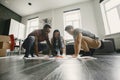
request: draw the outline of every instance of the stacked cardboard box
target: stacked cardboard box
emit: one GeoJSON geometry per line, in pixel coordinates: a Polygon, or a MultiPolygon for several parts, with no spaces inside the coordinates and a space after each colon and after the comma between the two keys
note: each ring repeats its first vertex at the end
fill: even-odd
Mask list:
{"type": "Polygon", "coordinates": [[[6,50],[9,49],[10,49],[10,37],[8,36],[0,35],[0,57],[2,57],[6,56],[6,50]]]}

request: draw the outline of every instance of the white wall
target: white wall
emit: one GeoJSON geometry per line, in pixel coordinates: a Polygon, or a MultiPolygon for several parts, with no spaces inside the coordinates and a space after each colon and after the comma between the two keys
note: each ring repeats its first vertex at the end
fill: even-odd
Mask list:
{"type": "Polygon", "coordinates": [[[102,14],[99,2],[99,0],[94,0],[93,3],[95,15],[96,21],[98,32],[98,34],[101,39],[104,38],[105,34],[105,30],[103,21],[102,14]]]}
{"type": "MultiPolygon", "coordinates": [[[[80,3],[69,6],[64,7],[60,8],[47,11],[42,12],[27,16],[22,18],[22,23],[26,24],[25,25],[27,24],[27,20],[34,17],[39,16],[40,19],[52,17],[53,20],[52,29],[53,32],[54,29],[59,29],[61,32],[62,37],[64,35],[63,30],[64,32],[64,28],[63,15],[63,11],[69,10],[77,8],[80,8],[81,14],[82,19],[81,19],[82,21],[83,29],[88,30],[94,33],[99,36],[99,34],[98,30],[99,30],[97,25],[99,24],[96,24],[96,20],[95,16],[96,18],[94,11],[93,1],[87,1],[89,2],[80,3]]],[[[51,35],[49,36],[52,36],[52,32],[51,31],[51,35]]]]}
{"type": "MultiPolygon", "coordinates": [[[[49,18],[49,17],[52,17],[52,11],[51,10],[34,14],[22,18],[22,23],[26,25],[26,27],[27,27],[27,21],[28,21],[28,19],[34,18],[34,17],[39,17],[39,19],[49,18]]],[[[25,33],[27,33],[27,30],[26,31],[25,33]]],[[[42,28],[41,25],[40,28],[42,28]]],[[[27,35],[25,34],[27,38],[27,35]]],[[[27,29],[27,28],[26,29],[27,29]]]]}

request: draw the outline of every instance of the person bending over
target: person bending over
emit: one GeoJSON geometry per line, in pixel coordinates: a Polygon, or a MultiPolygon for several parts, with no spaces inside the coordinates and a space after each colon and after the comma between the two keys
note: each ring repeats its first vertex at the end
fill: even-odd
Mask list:
{"type": "Polygon", "coordinates": [[[65,43],[63,37],[61,37],[59,30],[54,30],[52,40],[51,38],[51,43],[53,47],[54,51],[53,52],[53,56],[61,56],[61,53],[64,57],[66,54],[66,48],[65,43]]]}
{"type": "Polygon", "coordinates": [[[28,57],[30,53],[33,58],[34,56],[33,52],[34,53],[38,56],[40,55],[38,55],[39,51],[41,51],[43,49],[42,44],[41,46],[40,42],[45,41],[47,42],[47,44],[51,50],[51,46],[48,35],[50,32],[51,26],[47,24],[45,24],[43,28],[44,29],[39,29],[35,30],[29,34],[27,38],[25,40],[22,45],[23,48],[27,50],[26,51],[24,57],[27,58],[28,58],[28,57]]]}
{"type": "Polygon", "coordinates": [[[67,27],[66,25],[65,31],[66,31],[71,35],[73,36],[74,40],[74,52],[73,56],[74,58],[78,57],[78,56],[80,52],[81,49],[82,51],[82,48],[85,53],[80,56],[92,56],[93,54],[94,53],[89,50],[92,49],[96,49],[101,47],[101,42],[97,37],[96,38],[94,34],[88,31],[83,30],[78,28],[74,29],[72,25],[68,25],[67,27]]]}

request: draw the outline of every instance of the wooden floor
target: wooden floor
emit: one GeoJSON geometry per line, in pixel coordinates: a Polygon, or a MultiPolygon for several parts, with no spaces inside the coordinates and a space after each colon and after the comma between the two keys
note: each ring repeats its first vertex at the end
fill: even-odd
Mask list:
{"type": "Polygon", "coordinates": [[[21,56],[15,56],[7,58],[0,58],[0,80],[120,80],[120,55],[98,55],[94,57],[98,58],[96,59],[74,59],[70,58],[64,59],[53,59],[49,60],[35,59],[23,60],[21,56]]]}

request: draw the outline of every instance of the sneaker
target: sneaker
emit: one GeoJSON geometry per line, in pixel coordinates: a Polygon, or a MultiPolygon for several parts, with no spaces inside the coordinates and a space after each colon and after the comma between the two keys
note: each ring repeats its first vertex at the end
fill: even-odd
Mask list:
{"type": "Polygon", "coordinates": [[[92,53],[90,52],[86,52],[81,55],[80,56],[80,57],[87,56],[92,56],[92,53]]]}
{"type": "Polygon", "coordinates": [[[23,57],[23,59],[28,59],[30,57],[23,57]]]}
{"type": "Polygon", "coordinates": [[[33,54],[31,57],[35,57],[33,54]]]}
{"type": "Polygon", "coordinates": [[[95,51],[95,49],[90,49],[91,54],[90,52],[91,55],[92,57],[95,51]]]}

